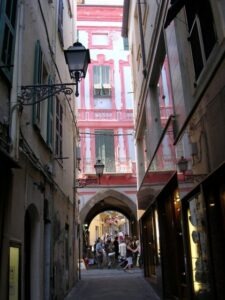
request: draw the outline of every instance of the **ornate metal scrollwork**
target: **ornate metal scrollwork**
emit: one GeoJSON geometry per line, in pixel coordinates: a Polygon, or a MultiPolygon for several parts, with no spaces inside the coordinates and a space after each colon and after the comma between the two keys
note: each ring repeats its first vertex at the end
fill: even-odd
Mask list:
{"type": "Polygon", "coordinates": [[[21,86],[21,94],[19,95],[19,99],[20,99],[23,105],[33,105],[37,103],[41,102],[47,99],[48,98],[60,93],[64,93],[66,95],[70,95],[73,93],[73,89],[68,86],[71,85],[76,85],[76,83],[66,83],[68,84],[63,84],[43,85],[35,85],[21,86]]]}
{"type": "Polygon", "coordinates": [[[88,185],[97,184],[98,180],[97,182],[97,178],[88,178],[84,179],[76,179],[76,188],[80,188],[84,187],[88,185]]]}

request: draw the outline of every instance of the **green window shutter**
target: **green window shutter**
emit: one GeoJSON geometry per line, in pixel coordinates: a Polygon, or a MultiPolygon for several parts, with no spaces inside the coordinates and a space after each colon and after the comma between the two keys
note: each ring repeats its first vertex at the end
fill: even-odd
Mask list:
{"type": "MultiPolygon", "coordinates": [[[[53,97],[52,95],[48,98],[48,102],[47,123],[47,143],[50,148],[53,149],[53,97]]],[[[53,83],[51,78],[49,75],[48,84],[51,85],[53,83]]]]}
{"type": "MultiPolygon", "coordinates": [[[[33,81],[35,86],[36,85],[41,84],[42,78],[42,52],[39,40],[37,40],[35,47],[34,69],[33,81]]],[[[38,104],[33,105],[33,125],[37,126],[39,129],[40,117],[40,103],[36,103],[38,104]]],[[[33,101],[34,102],[36,102],[38,100],[34,94],[33,101]]]]}
{"type": "Polygon", "coordinates": [[[6,66],[6,68],[2,68],[1,70],[9,81],[11,82],[12,80],[12,76],[13,70],[12,66],[14,61],[15,39],[16,28],[15,27],[16,23],[17,5],[17,0],[3,0],[1,1],[0,2],[0,63],[2,66],[6,66]]]}
{"type": "Polygon", "coordinates": [[[58,98],[56,96],[56,100],[55,121],[55,154],[60,157],[62,157],[63,153],[63,108],[58,98]]]}
{"type": "Polygon", "coordinates": [[[64,46],[63,31],[63,7],[64,9],[63,5],[63,1],[61,0],[59,0],[58,13],[58,29],[59,39],[62,47],[64,46]]]}

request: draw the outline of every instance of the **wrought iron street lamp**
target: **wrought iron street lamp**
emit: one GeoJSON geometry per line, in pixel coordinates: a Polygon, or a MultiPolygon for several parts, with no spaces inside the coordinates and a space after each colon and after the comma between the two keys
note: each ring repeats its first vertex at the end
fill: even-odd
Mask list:
{"type": "Polygon", "coordinates": [[[182,156],[181,157],[180,159],[179,159],[177,164],[178,166],[179,171],[183,173],[184,175],[186,171],[187,171],[188,167],[188,160],[182,156]]]}
{"type": "Polygon", "coordinates": [[[71,76],[75,81],[76,89],[75,94],[77,98],[79,96],[78,87],[78,82],[82,79],[80,78],[85,78],[87,69],[90,62],[90,58],[89,49],[86,49],[80,42],[76,42],[70,47],[64,51],[65,58],[68,65],[69,71],[71,76]]]}
{"type": "Polygon", "coordinates": [[[72,83],[63,83],[55,84],[37,85],[33,85],[21,86],[21,93],[18,97],[23,105],[33,105],[43,101],[51,96],[55,95],[62,92],[66,95],[69,95],[73,93],[73,89],[68,86],[75,85],[76,88],[75,93],[76,98],[79,96],[78,85],[82,78],[85,78],[88,66],[90,62],[90,56],[89,49],[86,49],[80,42],[76,42],[66,50],[64,50],[65,59],[68,66],[71,78],[76,82],[72,83]]]}
{"type": "Polygon", "coordinates": [[[104,168],[105,167],[103,163],[102,163],[100,159],[99,158],[94,166],[96,173],[96,174],[98,177],[99,185],[100,183],[100,178],[103,174],[104,168]]]}

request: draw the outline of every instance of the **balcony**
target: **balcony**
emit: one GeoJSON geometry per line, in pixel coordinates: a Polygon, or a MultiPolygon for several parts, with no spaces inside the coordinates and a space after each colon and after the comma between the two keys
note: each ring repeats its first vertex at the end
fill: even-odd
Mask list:
{"type": "Polygon", "coordinates": [[[122,110],[102,109],[78,109],[78,120],[81,121],[93,121],[97,120],[118,121],[133,122],[133,111],[132,109],[122,110]]]}
{"type": "MultiPolygon", "coordinates": [[[[105,166],[104,170],[104,174],[125,174],[129,173],[134,174],[136,173],[135,169],[135,165],[131,158],[120,158],[116,160],[112,160],[108,159],[107,161],[102,160],[105,166]]],[[[85,174],[89,174],[91,175],[96,173],[94,166],[95,165],[96,161],[90,158],[83,158],[80,163],[81,173],[85,174]]]]}

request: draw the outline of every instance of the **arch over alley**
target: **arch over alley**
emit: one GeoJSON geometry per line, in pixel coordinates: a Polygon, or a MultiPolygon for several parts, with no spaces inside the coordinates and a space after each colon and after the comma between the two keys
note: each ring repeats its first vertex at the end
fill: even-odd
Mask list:
{"type": "Polygon", "coordinates": [[[98,192],[92,197],[89,199],[80,212],[80,220],[81,224],[90,224],[94,217],[100,213],[107,210],[112,210],[117,211],[121,213],[126,216],[132,226],[131,230],[132,234],[137,234],[137,207],[135,201],[130,198],[122,193],[111,189],[103,190],[98,192]]]}

